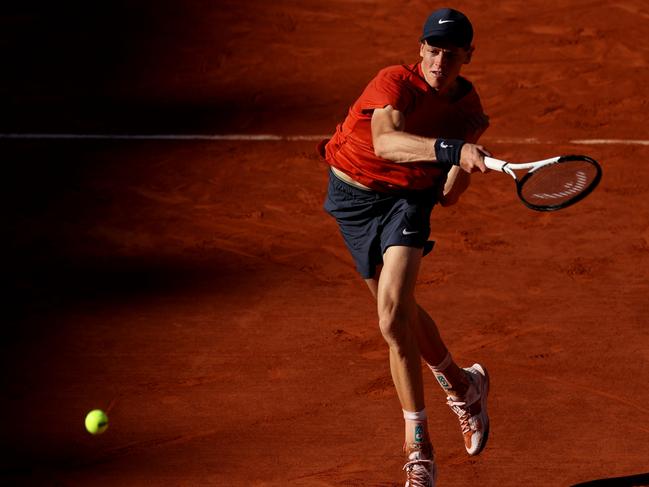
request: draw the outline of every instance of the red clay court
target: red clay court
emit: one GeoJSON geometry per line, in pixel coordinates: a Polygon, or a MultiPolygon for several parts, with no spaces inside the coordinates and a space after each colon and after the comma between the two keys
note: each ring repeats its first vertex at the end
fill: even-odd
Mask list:
{"type": "MultiPolygon", "coordinates": [[[[313,150],[318,136],[330,134],[368,81],[384,65],[418,61],[418,33],[428,12],[445,5],[419,1],[189,2],[112,2],[91,8],[84,2],[6,7],[0,17],[0,48],[6,63],[0,87],[4,194],[9,208],[4,268],[9,287],[2,328],[2,412],[0,484],[11,486],[403,486],[402,418],[388,368],[388,352],[374,317],[374,303],[355,270],[335,224],[322,210],[328,172],[313,150]],[[247,135],[250,139],[44,138],[45,134],[164,135],[247,135]],[[83,416],[94,407],[109,411],[110,428],[95,438],[84,431],[83,416]],[[273,140],[255,140],[260,133],[277,135],[273,140]]],[[[425,376],[431,433],[438,454],[439,486],[649,486],[649,335],[649,131],[649,7],[645,0],[463,1],[448,5],[466,12],[476,28],[476,54],[463,73],[475,83],[492,124],[482,140],[497,158],[520,162],[565,154],[586,154],[601,162],[605,173],[597,191],[576,206],[557,213],[533,213],[518,202],[511,179],[498,173],[477,176],[458,206],[434,209],[431,224],[436,247],[422,265],[418,300],[431,312],[459,364],[482,361],[492,376],[490,441],[480,457],[466,457],[455,419],[430,373],[425,376]]]]}

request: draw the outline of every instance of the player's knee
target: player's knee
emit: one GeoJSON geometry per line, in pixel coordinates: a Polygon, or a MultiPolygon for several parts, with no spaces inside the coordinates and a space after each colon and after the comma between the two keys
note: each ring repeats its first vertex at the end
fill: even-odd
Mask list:
{"type": "Polygon", "coordinates": [[[408,313],[404,306],[398,303],[390,302],[388,303],[381,303],[378,310],[380,330],[384,338],[390,347],[398,348],[404,346],[409,338],[408,313]]]}

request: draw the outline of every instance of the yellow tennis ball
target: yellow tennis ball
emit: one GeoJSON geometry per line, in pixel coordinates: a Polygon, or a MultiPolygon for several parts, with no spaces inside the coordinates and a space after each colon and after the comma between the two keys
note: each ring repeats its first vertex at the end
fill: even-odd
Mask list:
{"type": "Polygon", "coordinates": [[[94,435],[101,434],[107,429],[108,425],[108,416],[101,409],[96,409],[91,411],[86,415],[85,422],[85,426],[88,432],[94,435]]]}

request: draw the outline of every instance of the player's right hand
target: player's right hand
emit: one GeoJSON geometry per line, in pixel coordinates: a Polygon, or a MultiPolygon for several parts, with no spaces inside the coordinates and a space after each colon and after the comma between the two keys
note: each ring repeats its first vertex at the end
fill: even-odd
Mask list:
{"type": "Polygon", "coordinates": [[[491,156],[491,153],[487,151],[484,146],[470,143],[465,143],[462,148],[460,156],[460,166],[465,172],[470,173],[478,170],[484,173],[488,170],[484,162],[484,156],[491,156]]]}

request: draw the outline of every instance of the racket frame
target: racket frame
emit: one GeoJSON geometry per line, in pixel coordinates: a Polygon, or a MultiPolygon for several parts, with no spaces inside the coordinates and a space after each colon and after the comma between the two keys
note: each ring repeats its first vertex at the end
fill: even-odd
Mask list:
{"type": "Polygon", "coordinates": [[[581,155],[563,155],[542,160],[525,163],[513,163],[485,156],[484,161],[487,168],[496,171],[500,171],[509,175],[514,179],[517,189],[517,193],[524,205],[531,209],[538,211],[554,211],[568,207],[578,202],[590,194],[600,182],[602,173],[601,167],[597,161],[587,156],[581,155]],[[533,174],[537,170],[543,167],[553,164],[561,163],[571,161],[584,161],[589,163],[595,167],[596,171],[596,176],[586,189],[568,201],[557,205],[535,205],[525,200],[522,196],[522,189],[524,184],[533,174]],[[519,170],[529,170],[520,180],[514,173],[519,170]]]}

